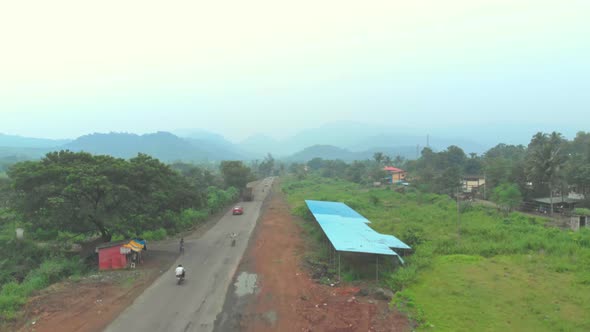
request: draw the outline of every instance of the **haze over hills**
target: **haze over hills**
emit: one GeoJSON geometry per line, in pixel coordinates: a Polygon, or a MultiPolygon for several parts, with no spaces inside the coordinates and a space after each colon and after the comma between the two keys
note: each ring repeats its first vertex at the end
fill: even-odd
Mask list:
{"type": "MultiPolygon", "coordinates": [[[[427,144],[435,151],[441,151],[452,145],[457,145],[467,153],[474,152],[481,154],[499,143],[526,145],[537,131],[550,131],[545,128],[538,128],[520,126],[504,127],[482,125],[444,130],[435,129],[423,134],[416,130],[350,122],[336,122],[304,130],[293,136],[279,140],[262,134],[254,135],[240,142],[233,143],[220,134],[200,129],[184,129],[174,131],[177,135],[167,132],[162,132],[140,135],[128,133],[93,134],[82,136],[74,140],[53,140],[0,134],[0,157],[12,157],[17,160],[39,158],[50,151],[65,149],[76,151],[85,151],[96,154],[109,154],[117,157],[128,158],[133,157],[140,152],[148,154],[167,162],[184,161],[254,160],[263,158],[267,153],[271,153],[275,158],[293,161],[304,161],[319,157],[326,159],[339,159],[347,161],[369,159],[377,152],[382,152],[393,158],[398,155],[413,160],[427,144]]],[[[575,136],[576,130],[556,130],[571,138],[575,136]]]]}
{"type": "Polygon", "coordinates": [[[235,153],[202,139],[184,139],[167,132],[158,132],[153,134],[140,135],[123,133],[95,134],[83,136],[70,143],[63,146],[64,148],[75,151],[84,151],[96,154],[107,154],[123,158],[130,158],[135,156],[139,153],[144,153],[155,157],[163,161],[169,162],[178,161],[205,161],[229,159],[236,159],[242,157],[235,153]]]}
{"type": "Polygon", "coordinates": [[[271,137],[262,134],[258,134],[249,137],[241,142],[237,143],[240,149],[253,155],[258,157],[262,157],[268,153],[271,153],[276,156],[283,156],[291,154],[297,151],[284,145],[279,141],[271,137]]]}
{"type": "Polygon", "coordinates": [[[174,133],[181,138],[185,139],[205,153],[207,159],[214,160],[221,158],[225,160],[234,159],[247,159],[249,154],[245,152],[237,145],[229,141],[223,135],[200,129],[183,129],[179,130],[175,130],[174,133]]]}
{"type": "MultiPolygon", "coordinates": [[[[239,144],[245,149],[257,152],[268,151],[279,157],[288,157],[305,149],[317,145],[328,145],[348,150],[352,152],[362,152],[378,148],[389,151],[393,154],[415,159],[417,146],[420,150],[427,145],[427,133],[420,135],[415,133],[419,131],[405,128],[395,128],[351,122],[335,122],[318,127],[304,130],[293,136],[282,140],[275,140],[262,135],[253,136],[239,144]]],[[[435,150],[443,150],[452,145],[457,145],[464,149],[466,153],[473,152],[480,154],[496,144],[483,144],[471,139],[446,137],[442,135],[430,136],[429,140],[429,146],[435,150]]]]}
{"type": "Polygon", "coordinates": [[[11,160],[17,161],[35,158],[40,158],[48,152],[71,141],[72,140],[56,140],[40,138],[33,138],[14,135],[8,135],[0,133],[0,158],[7,158],[11,160]]]}
{"type": "Polygon", "coordinates": [[[57,140],[40,138],[22,137],[24,136],[10,135],[0,133],[0,147],[25,148],[50,148],[60,146],[72,141],[67,139],[57,140]]]}
{"type": "Polygon", "coordinates": [[[359,158],[358,154],[351,151],[334,146],[330,145],[314,145],[303,149],[303,150],[285,158],[285,159],[289,161],[300,162],[305,162],[315,158],[321,158],[327,160],[335,160],[337,159],[345,161],[351,161],[359,158]]]}
{"type": "Polygon", "coordinates": [[[356,160],[361,160],[372,159],[375,152],[381,152],[393,158],[396,156],[400,156],[409,159],[414,159],[416,155],[416,147],[408,146],[402,146],[394,148],[388,147],[377,147],[363,151],[353,151],[330,145],[313,145],[302,150],[290,156],[283,158],[287,161],[298,162],[305,162],[315,158],[320,158],[328,160],[333,159],[337,159],[348,162],[356,160]]]}

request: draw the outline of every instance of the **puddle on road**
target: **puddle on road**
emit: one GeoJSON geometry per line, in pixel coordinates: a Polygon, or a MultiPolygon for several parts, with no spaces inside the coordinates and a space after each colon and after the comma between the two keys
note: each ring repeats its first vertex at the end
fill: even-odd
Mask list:
{"type": "Polygon", "coordinates": [[[235,287],[235,293],[238,297],[242,297],[242,296],[254,294],[256,287],[257,275],[245,272],[242,272],[238,277],[234,285],[235,287]]]}

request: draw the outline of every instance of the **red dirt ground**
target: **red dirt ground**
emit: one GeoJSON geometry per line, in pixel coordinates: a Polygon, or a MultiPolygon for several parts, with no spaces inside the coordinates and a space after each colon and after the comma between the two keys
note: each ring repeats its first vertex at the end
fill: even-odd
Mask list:
{"type": "Polygon", "coordinates": [[[61,284],[56,287],[50,293],[36,297],[28,304],[27,313],[31,320],[19,331],[35,331],[39,332],[48,331],[99,331],[105,328],[132,300],[136,296],[142,292],[135,287],[129,290],[106,282],[84,284],[61,284]]]}
{"type": "Polygon", "coordinates": [[[244,260],[253,262],[254,272],[259,277],[258,286],[259,291],[256,295],[255,300],[247,306],[240,324],[243,331],[259,332],[264,331],[411,331],[409,322],[405,316],[396,311],[390,311],[387,302],[364,297],[355,296],[360,288],[349,286],[332,287],[314,282],[302,267],[302,255],[306,246],[301,236],[302,230],[290,213],[289,207],[279,189],[275,188],[267,208],[260,220],[250,246],[245,255],[244,260]]]}
{"type": "MultiPolygon", "coordinates": [[[[147,254],[145,264],[136,270],[128,270],[101,272],[77,282],[68,281],[56,284],[41,292],[30,300],[26,305],[23,319],[20,323],[20,328],[13,327],[7,327],[7,331],[17,331],[24,332],[81,331],[96,332],[101,331],[113,320],[160,275],[160,271],[166,271],[177,255],[175,251],[156,250],[147,254]]],[[[174,249],[177,243],[173,243],[174,249]]]]}

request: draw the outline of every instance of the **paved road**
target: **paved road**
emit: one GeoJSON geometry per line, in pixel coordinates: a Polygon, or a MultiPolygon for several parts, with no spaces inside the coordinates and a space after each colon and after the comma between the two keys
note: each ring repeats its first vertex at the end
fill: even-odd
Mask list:
{"type": "Polygon", "coordinates": [[[159,278],[104,331],[113,332],[123,332],[140,331],[161,332],[192,331],[205,332],[213,330],[215,319],[222,309],[226,293],[243,254],[260,213],[261,206],[271,187],[272,179],[268,178],[258,183],[254,188],[254,201],[240,203],[244,208],[244,214],[240,216],[233,216],[230,211],[219,220],[217,224],[199,238],[185,238],[185,253],[170,270],[159,278]],[[187,272],[187,278],[183,284],[177,285],[173,270],[178,263],[183,264],[187,272]],[[235,248],[231,246],[230,232],[238,232],[235,248]]]}

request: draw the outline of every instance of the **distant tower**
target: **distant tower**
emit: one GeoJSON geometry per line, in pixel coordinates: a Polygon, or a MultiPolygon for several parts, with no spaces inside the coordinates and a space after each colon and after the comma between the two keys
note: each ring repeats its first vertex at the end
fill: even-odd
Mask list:
{"type": "Polygon", "coordinates": [[[416,160],[420,159],[419,158],[419,147],[420,149],[419,143],[416,148],[416,160]]]}
{"type": "Polygon", "coordinates": [[[427,135],[426,147],[430,148],[429,143],[429,135],[427,135]]]}

